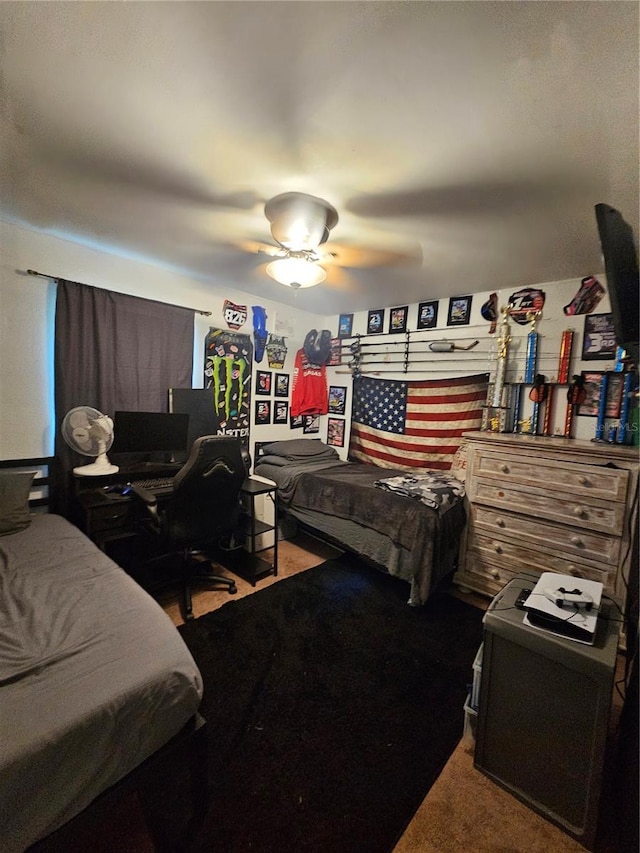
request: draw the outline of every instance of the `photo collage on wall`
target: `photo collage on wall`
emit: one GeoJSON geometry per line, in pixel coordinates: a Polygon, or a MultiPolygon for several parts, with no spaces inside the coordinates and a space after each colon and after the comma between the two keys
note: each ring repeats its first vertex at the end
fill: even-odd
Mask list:
{"type": "MultiPolygon", "coordinates": [[[[274,397],[274,400],[255,400],[255,425],[278,424],[289,424],[289,390],[290,378],[289,374],[262,370],[257,370],[256,375],[256,387],[255,392],[256,396],[274,397]]],[[[301,421],[299,427],[304,426],[301,421]]],[[[295,426],[290,423],[291,428],[295,426]]]]}
{"type": "Polygon", "coordinates": [[[329,387],[328,396],[328,413],[329,415],[327,425],[327,444],[336,447],[344,447],[345,441],[345,422],[344,418],[335,417],[335,415],[345,415],[346,411],[347,390],[347,386],[332,386],[329,387]]]}
{"type": "MultiPolygon", "coordinates": [[[[366,335],[372,335],[405,333],[411,329],[409,314],[409,305],[395,307],[369,310],[367,314],[366,335]]],[[[448,302],[448,310],[446,320],[446,326],[461,326],[470,324],[472,296],[451,297],[448,302]]],[[[413,331],[420,331],[434,329],[438,327],[438,319],[439,299],[418,302],[413,331]]],[[[339,317],[338,331],[339,339],[352,336],[353,314],[344,314],[339,317]]]]}
{"type": "Polygon", "coordinates": [[[267,330],[268,315],[264,308],[253,305],[254,323],[254,337],[259,338],[261,345],[260,358],[256,350],[255,360],[258,364],[266,353],[269,369],[257,369],[255,375],[254,423],[258,426],[273,424],[287,424],[289,420],[289,385],[290,377],[288,373],[281,372],[284,368],[288,350],[285,337],[267,330]]]}

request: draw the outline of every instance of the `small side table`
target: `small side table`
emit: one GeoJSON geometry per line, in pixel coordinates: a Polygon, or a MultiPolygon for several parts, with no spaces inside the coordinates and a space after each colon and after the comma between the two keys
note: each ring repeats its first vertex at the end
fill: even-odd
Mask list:
{"type": "Polygon", "coordinates": [[[277,494],[277,486],[252,478],[247,478],[241,488],[241,497],[247,501],[247,511],[241,518],[239,532],[247,538],[249,545],[247,559],[243,559],[231,569],[251,582],[254,587],[257,580],[270,575],[277,576],[278,565],[277,494]],[[255,497],[266,494],[273,504],[274,517],[273,525],[256,518],[255,503],[255,497]],[[256,540],[259,535],[273,531],[273,558],[271,563],[256,554],[256,540]]]}

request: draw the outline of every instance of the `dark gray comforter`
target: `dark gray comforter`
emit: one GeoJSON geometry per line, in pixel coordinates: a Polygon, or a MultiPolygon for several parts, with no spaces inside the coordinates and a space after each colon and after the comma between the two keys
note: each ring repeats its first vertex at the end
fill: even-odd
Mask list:
{"type": "Polygon", "coordinates": [[[16,853],[76,815],[105,789],[119,780],[176,734],[199,708],[203,682],[194,660],[173,624],[157,603],[74,526],[58,515],[37,515],[26,530],[0,538],[0,849],[5,853],[16,853]]]}
{"type": "MultiPolygon", "coordinates": [[[[265,463],[258,460],[254,473],[277,482],[279,502],[285,507],[312,511],[348,520],[387,536],[392,542],[410,552],[414,584],[418,599],[414,603],[425,603],[438,580],[452,568],[466,521],[465,504],[461,501],[443,513],[404,496],[376,487],[375,482],[380,479],[381,468],[357,462],[295,461],[283,466],[265,463]]],[[[403,475],[407,472],[384,469],[385,476],[403,475]]]]}

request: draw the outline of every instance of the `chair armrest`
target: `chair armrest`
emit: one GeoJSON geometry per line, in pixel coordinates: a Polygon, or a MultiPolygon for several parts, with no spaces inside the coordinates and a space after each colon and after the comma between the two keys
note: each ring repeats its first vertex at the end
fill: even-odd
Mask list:
{"type": "Polygon", "coordinates": [[[149,507],[153,507],[157,505],[157,499],[155,495],[143,487],[131,484],[131,492],[137,496],[141,500],[149,507]]]}
{"type": "Polygon", "coordinates": [[[249,476],[250,471],[252,463],[251,453],[243,446],[241,448],[241,454],[243,462],[245,467],[246,475],[249,476]]]}
{"type": "Polygon", "coordinates": [[[162,523],[158,509],[158,502],[156,496],[149,491],[140,486],[136,486],[132,484],[131,493],[145,504],[149,514],[148,522],[160,532],[162,523]]]}

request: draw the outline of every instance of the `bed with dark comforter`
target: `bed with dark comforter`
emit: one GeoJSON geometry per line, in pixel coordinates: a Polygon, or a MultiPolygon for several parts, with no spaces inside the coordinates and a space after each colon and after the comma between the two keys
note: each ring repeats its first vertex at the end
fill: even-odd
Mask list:
{"type": "Polygon", "coordinates": [[[19,852],[64,824],[177,735],[196,714],[202,694],[202,679],[191,655],[173,624],[157,603],[74,526],[60,516],[46,513],[30,514],[26,501],[31,479],[20,473],[0,471],[0,817],[1,849],[7,853],[19,852]]]}
{"type": "Polygon", "coordinates": [[[279,508],[306,527],[345,548],[365,557],[388,572],[409,582],[411,586],[409,602],[417,605],[424,604],[439,582],[455,568],[466,519],[463,484],[457,483],[456,496],[436,507],[408,494],[420,475],[409,477],[406,471],[383,469],[363,463],[341,461],[335,449],[317,440],[300,439],[261,445],[253,473],[277,483],[279,508]]]}

